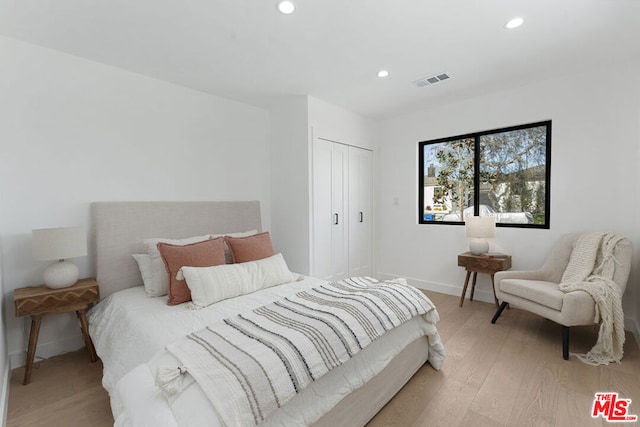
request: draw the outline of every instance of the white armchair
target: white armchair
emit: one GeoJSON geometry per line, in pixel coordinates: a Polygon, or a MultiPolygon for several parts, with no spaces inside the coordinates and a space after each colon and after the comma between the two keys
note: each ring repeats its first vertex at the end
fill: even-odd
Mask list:
{"type": "MultiPolygon", "coordinates": [[[[532,312],[560,324],[562,329],[563,358],[568,360],[569,334],[569,328],[573,326],[588,325],[594,324],[595,312],[595,302],[589,294],[583,291],[563,292],[558,287],[570,259],[573,247],[580,233],[573,233],[562,236],[540,269],[529,271],[503,271],[495,274],[495,292],[498,299],[502,302],[490,323],[494,324],[502,313],[507,304],[532,312]]],[[[631,266],[632,250],[631,242],[625,238],[618,243],[614,250],[614,256],[617,261],[613,278],[614,282],[619,285],[622,295],[625,290],[631,266]]]]}

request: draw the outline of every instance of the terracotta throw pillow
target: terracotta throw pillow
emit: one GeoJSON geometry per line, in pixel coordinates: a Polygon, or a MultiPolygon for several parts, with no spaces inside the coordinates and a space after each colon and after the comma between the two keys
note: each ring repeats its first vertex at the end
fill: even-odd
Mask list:
{"type": "Polygon", "coordinates": [[[169,278],[168,300],[167,305],[177,305],[191,300],[191,294],[185,280],[177,280],[176,275],[182,266],[199,267],[207,267],[221,265],[225,265],[224,243],[224,239],[221,237],[196,243],[185,245],[174,245],[166,243],[158,243],[157,246],[165,265],[169,278]]]}
{"type": "Polygon", "coordinates": [[[264,232],[252,236],[236,238],[227,236],[224,238],[229,247],[234,263],[240,263],[254,261],[266,258],[275,255],[269,232],[264,232]]]}

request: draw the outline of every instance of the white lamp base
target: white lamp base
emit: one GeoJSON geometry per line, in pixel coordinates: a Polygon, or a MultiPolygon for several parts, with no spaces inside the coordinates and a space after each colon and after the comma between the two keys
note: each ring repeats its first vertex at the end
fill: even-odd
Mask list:
{"type": "Polygon", "coordinates": [[[485,239],[481,238],[472,238],[469,244],[469,248],[471,253],[475,255],[480,255],[488,252],[489,250],[489,244],[485,239]]]}
{"type": "Polygon", "coordinates": [[[73,285],[78,281],[79,273],[79,269],[74,263],[62,260],[51,264],[44,270],[44,282],[47,287],[53,289],[65,288],[73,285]]]}

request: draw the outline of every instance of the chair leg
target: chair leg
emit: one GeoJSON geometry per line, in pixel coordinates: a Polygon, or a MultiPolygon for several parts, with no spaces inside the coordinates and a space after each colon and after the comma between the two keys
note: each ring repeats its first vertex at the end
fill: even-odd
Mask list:
{"type": "Polygon", "coordinates": [[[569,327],[562,325],[562,338],[563,356],[564,360],[568,360],[569,356],[569,327]]]}
{"type": "Polygon", "coordinates": [[[495,323],[505,308],[506,306],[507,308],[508,303],[503,301],[499,307],[494,315],[494,316],[491,321],[492,324],[496,324],[495,323]]]}

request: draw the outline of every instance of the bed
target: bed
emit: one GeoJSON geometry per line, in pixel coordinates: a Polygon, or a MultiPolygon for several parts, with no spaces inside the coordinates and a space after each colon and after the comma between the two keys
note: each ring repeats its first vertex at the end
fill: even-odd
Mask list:
{"type": "MultiPolygon", "coordinates": [[[[104,366],[103,384],[110,396],[116,426],[169,426],[226,425],[217,405],[208,399],[200,383],[188,373],[184,375],[180,392],[169,396],[156,384],[158,369],[181,364],[175,355],[167,351],[167,346],[184,337],[222,319],[278,301],[325,284],[319,279],[306,277],[219,302],[198,310],[189,309],[189,303],[167,306],[165,297],[150,298],[143,288],[140,269],[131,255],[144,252],[143,239],[152,237],[181,238],[206,234],[225,234],[250,230],[261,231],[260,204],[256,201],[237,202],[99,202],[92,205],[93,233],[96,272],[102,299],[89,313],[90,334],[104,366]]],[[[346,361],[314,381],[266,418],[260,425],[318,425],[344,426],[364,425],[391,399],[426,361],[438,370],[444,358],[444,350],[436,329],[437,311],[433,307],[428,314],[417,316],[388,332],[346,361]]]]}

